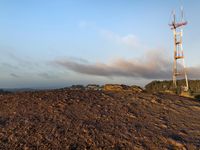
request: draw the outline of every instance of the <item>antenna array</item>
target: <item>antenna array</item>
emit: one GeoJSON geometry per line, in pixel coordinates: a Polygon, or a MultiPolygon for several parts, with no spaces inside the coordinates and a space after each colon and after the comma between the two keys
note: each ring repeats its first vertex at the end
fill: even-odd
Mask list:
{"type": "Polygon", "coordinates": [[[173,31],[174,39],[174,55],[173,72],[173,82],[174,88],[177,88],[177,77],[184,77],[185,81],[184,91],[188,91],[189,88],[188,81],[187,73],[185,64],[183,48],[183,39],[182,41],[183,35],[183,27],[187,25],[187,21],[184,21],[184,16],[183,7],[181,7],[181,20],[178,22],[176,19],[176,14],[174,10],[172,14],[173,20],[172,18],[172,23],[170,24],[169,25],[173,31]]]}

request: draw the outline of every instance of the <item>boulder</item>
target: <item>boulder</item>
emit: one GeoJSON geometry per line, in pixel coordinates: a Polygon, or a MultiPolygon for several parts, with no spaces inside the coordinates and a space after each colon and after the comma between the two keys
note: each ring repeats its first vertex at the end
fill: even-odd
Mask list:
{"type": "Polygon", "coordinates": [[[118,84],[107,84],[103,86],[103,90],[106,91],[125,91],[138,92],[142,92],[143,90],[141,87],[133,85],[133,86],[122,85],[118,84]]]}

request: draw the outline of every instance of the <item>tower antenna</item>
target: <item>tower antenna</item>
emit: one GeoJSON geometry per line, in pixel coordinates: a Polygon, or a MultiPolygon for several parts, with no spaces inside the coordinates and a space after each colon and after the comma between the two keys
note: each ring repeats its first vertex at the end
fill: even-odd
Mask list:
{"type": "Polygon", "coordinates": [[[188,83],[188,79],[186,69],[183,50],[183,39],[182,41],[183,35],[183,27],[187,25],[187,21],[184,20],[184,15],[183,6],[181,6],[181,17],[180,21],[176,21],[176,14],[174,10],[173,13],[173,19],[171,24],[169,24],[170,27],[173,32],[174,40],[174,55],[173,72],[173,84],[174,88],[177,88],[177,77],[184,77],[185,82],[184,91],[188,91],[189,87],[188,83]],[[181,65],[181,66],[179,65],[180,63],[181,65]]]}

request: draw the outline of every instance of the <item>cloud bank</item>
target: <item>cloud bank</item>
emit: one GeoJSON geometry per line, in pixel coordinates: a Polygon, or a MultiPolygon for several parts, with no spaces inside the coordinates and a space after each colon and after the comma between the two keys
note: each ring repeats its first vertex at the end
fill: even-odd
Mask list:
{"type": "Polygon", "coordinates": [[[78,73],[96,76],[113,77],[121,76],[122,77],[133,77],[137,78],[154,79],[167,79],[171,77],[171,65],[169,61],[165,58],[163,53],[159,53],[158,51],[153,51],[148,53],[144,56],[140,58],[131,60],[129,59],[114,59],[114,60],[107,63],[90,63],[86,61],[85,60],[85,64],[82,60],[82,62],[70,59],[60,60],[58,60],[54,61],[54,63],[67,69],[75,72],[78,73]]]}
{"type": "MultiPolygon", "coordinates": [[[[112,77],[131,77],[136,78],[151,79],[171,79],[172,73],[172,65],[170,57],[160,50],[161,51],[151,51],[145,54],[143,57],[135,59],[115,59],[106,63],[90,63],[87,61],[79,61],[71,59],[58,60],[54,61],[54,63],[67,69],[77,73],[95,76],[112,77]]],[[[189,78],[195,79],[199,79],[200,75],[199,67],[189,67],[188,66],[187,71],[189,75],[189,78]]]]}

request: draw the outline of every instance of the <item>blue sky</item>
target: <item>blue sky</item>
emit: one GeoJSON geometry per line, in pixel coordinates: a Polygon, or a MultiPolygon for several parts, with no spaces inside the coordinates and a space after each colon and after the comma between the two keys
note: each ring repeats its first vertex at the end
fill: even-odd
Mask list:
{"type": "Polygon", "coordinates": [[[200,63],[198,47],[200,40],[199,33],[200,19],[198,18],[200,1],[172,0],[163,1],[159,0],[103,0],[99,1],[85,0],[27,0],[0,0],[0,68],[1,72],[0,77],[0,88],[47,87],[61,87],[73,84],[78,84],[99,83],[97,84],[112,83],[138,84],[143,86],[150,81],[156,79],[171,79],[171,62],[173,58],[173,39],[172,32],[168,26],[171,11],[176,8],[177,12],[179,8],[183,3],[189,25],[184,29],[184,47],[186,58],[186,63],[190,70],[196,72],[191,74],[191,78],[198,78],[199,74],[198,68],[200,63]]]}

